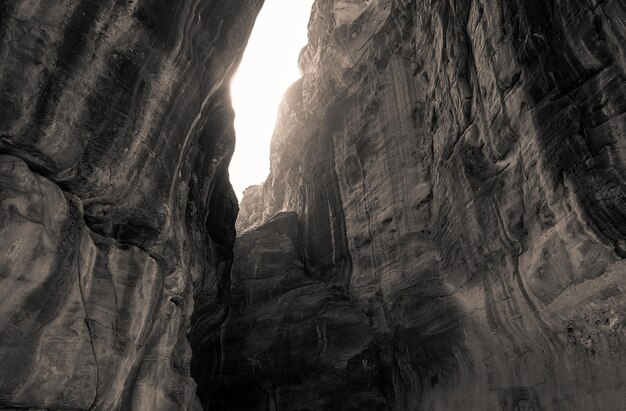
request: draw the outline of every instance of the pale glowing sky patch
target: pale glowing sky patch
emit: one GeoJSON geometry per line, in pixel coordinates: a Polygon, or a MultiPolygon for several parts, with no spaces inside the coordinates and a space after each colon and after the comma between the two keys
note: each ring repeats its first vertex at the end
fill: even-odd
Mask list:
{"type": "Polygon", "coordinates": [[[240,66],[232,81],[231,92],[235,114],[236,146],[229,170],[230,179],[237,196],[241,200],[243,190],[250,185],[262,183],[269,173],[269,149],[279,104],[286,89],[301,76],[297,64],[297,59],[300,51],[307,41],[307,27],[313,0],[266,0],[258,16],[240,66]]]}

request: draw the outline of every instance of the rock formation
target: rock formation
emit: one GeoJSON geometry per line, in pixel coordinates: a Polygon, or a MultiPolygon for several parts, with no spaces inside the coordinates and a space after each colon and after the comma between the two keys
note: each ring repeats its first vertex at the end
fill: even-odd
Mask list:
{"type": "Polygon", "coordinates": [[[226,172],[234,141],[228,85],[263,0],[4,0],[0,8],[0,409],[178,410],[196,408],[234,410],[447,410],[452,409],[621,410],[625,399],[626,169],[626,5],[620,0],[427,0],[316,0],[311,16],[309,42],[299,58],[304,76],[285,95],[272,145],[271,172],[266,182],[245,192],[232,263],[237,206],[226,172]]]}
{"type": "Polygon", "coordinates": [[[228,181],[227,167],[235,143],[228,86],[263,0],[185,0],[177,1],[155,0],[7,0],[0,4],[0,409],[169,410],[193,408],[196,380],[199,394],[205,393],[206,371],[219,361],[207,350],[226,314],[237,202],[228,181]]]}
{"type": "Polygon", "coordinates": [[[317,282],[307,275],[299,245],[298,216],[294,213],[281,213],[258,229],[249,231],[237,239],[234,253],[235,261],[231,286],[231,314],[224,327],[226,331],[222,342],[226,348],[216,391],[211,403],[215,408],[231,410],[262,409],[322,410],[331,409],[351,409],[376,410],[379,405],[384,405],[384,399],[379,389],[377,364],[370,359],[375,358],[375,338],[367,316],[358,309],[344,289],[317,282]]]}
{"type": "Polygon", "coordinates": [[[625,193],[626,73],[626,5],[620,0],[489,1],[317,0],[312,10],[308,44],[299,57],[303,78],[286,93],[272,143],[270,175],[263,185],[247,191],[243,201],[232,278],[233,314],[222,330],[224,358],[215,380],[214,409],[445,410],[459,409],[620,410],[626,402],[626,353],[624,329],[626,318],[626,197],[625,193]]]}
{"type": "Polygon", "coordinates": [[[244,195],[241,201],[239,211],[236,222],[236,230],[239,235],[243,234],[246,231],[255,228],[261,224],[263,219],[263,196],[262,198],[263,188],[261,185],[255,185],[249,187],[244,190],[244,195]]]}

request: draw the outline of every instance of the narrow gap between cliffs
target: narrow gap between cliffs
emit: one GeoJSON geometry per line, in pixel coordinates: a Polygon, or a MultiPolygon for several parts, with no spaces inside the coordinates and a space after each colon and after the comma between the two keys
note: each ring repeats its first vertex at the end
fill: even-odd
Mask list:
{"type": "Polygon", "coordinates": [[[230,180],[240,202],[244,191],[249,186],[262,183],[269,173],[270,143],[274,128],[279,105],[287,88],[301,76],[297,63],[299,54],[307,41],[307,28],[313,0],[266,0],[258,16],[239,68],[233,79],[231,86],[232,100],[235,114],[236,148],[229,168],[230,180]]]}

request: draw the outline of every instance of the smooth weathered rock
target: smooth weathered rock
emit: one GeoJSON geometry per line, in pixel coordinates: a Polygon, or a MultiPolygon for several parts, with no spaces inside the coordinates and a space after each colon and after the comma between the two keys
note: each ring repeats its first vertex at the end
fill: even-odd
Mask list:
{"type": "Polygon", "coordinates": [[[204,392],[204,369],[219,361],[204,350],[225,318],[237,203],[226,174],[234,140],[228,85],[263,1],[65,0],[61,1],[11,0],[0,3],[0,231],[0,290],[0,408],[173,410],[193,408],[196,383],[204,392]]]}
{"type": "MultiPolygon", "coordinates": [[[[373,337],[371,362],[378,371],[378,387],[389,409],[473,409],[620,410],[625,402],[626,240],[625,148],[626,118],[626,9],[622,1],[409,1],[316,1],[309,27],[309,43],[299,58],[304,77],[287,91],[272,143],[270,175],[249,204],[261,209],[241,210],[246,219],[240,230],[260,226],[280,211],[292,211],[299,215],[299,241],[304,275],[316,284],[342,290],[352,308],[367,316],[373,337]]],[[[263,309],[255,307],[243,317],[245,326],[280,317],[283,331],[303,326],[291,313],[315,311],[318,301],[301,297],[286,305],[293,290],[276,291],[281,279],[273,277],[234,287],[235,293],[273,290],[263,309]]],[[[258,358],[249,353],[263,353],[265,364],[279,364],[300,337],[283,334],[271,342],[283,347],[270,351],[264,339],[251,332],[245,341],[226,340],[226,356],[232,364],[258,358]]],[[[269,374],[264,364],[260,373],[228,374],[226,386],[271,386],[270,393],[293,392],[290,367],[275,366],[269,374]]],[[[277,244],[253,251],[233,274],[253,280],[256,266],[264,264],[281,247],[277,244]]],[[[292,398],[251,392],[258,406],[242,409],[294,409],[292,398]]],[[[306,386],[306,395],[334,404],[327,409],[371,409],[333,401],[324,381],[306,386]]],[[[227,325],[225,335],[246,336],[239,321],[227,325]]],[[[353,354],[360,344],[347,338],[341,350],[353,354]]],[[[362,322],[356,314],[341,327],[355,327],[362,322]]],[[[248,244],[250,233],[263,234],[261,229],[244,234],[238,247],[248,244]]],[[[358,398],[360,390],[346,391],[345,398],[358,398]]],[[[343,376],[331,375],[338,387],[344,383],[343,376]]]]}
{"type": "Polygon", "coordinates": [[[314,281],[305,274],[298,237],[298,216],[293,213],[283,213],[276,216],[264,225],[241,236],[236,240],[231,290],[231,314],[224,328],[223,341],[226,352],[218,377],[218,385],[212,408],[233,410],[256,409],[326,409],[375,409],[385,401],[378,387],[379,368],[371,361],[375,356],[374,337],[367,316],[354,307],[349,295],[340,288],[314,281]]]}

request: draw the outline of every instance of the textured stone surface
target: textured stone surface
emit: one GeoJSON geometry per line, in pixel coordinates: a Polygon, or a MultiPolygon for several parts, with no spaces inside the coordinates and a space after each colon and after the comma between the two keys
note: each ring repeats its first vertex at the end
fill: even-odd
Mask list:
{"type": "Polygon", "coordinates": [[[81,0],[43,1],[33,0],[0,1],[0,284],[0,408],[188,410],[194,406],[195,378],[203,392],[205,369],[220,361],[201,347],[211,343],[227,311],[228,279],[235,231],[236,200],[228,181],[227,168],[235,140],[227,85],[239,60],[262,0],[247,1],[81,0]]]}
{"type": "Polygon", "coordinates": [[[370,360],[375,357],[374,337],[367,316],[354,307],[349,295],[340,288],[313,280],[305,275],[298,238],[298,216],[293,213],[284,213],[276,216],[263,226],[239,236],[235,245],[231,292],[231,314],[226,325],[223,341],[226,351],[213,406],[218,409],[238,410],[251,409],[308,409],[313,410],[336,409],[374,409],[385,401],[378,387],[378,365],[370,360]]]}
{"type": "MultiPolygon", "coordinates": [[[[371,358],[378,388],[388,409],[472,409],[621,410],[626,400],[625,348],[626,220],[625,169],[626,97],[626,10],[623,1],[482,1],[344,1],[318,0],[314,6],[307,47],[299,59],[305,76],[286,93],[272,144],[270,176],[250,201],[244,197],[240,231],[260,225],[282,210],[299,215],[299,239],[294,247],[301,250],[303,273],[316,286],[335,290],[350,301],[350,307],[366,317],[374,339],[371,358]]],[[[280,331],[306,328],[294,312],[317,312],[318,299],[299,297],[289,306],[292,290],[280,290],[281,278],[255,279],[259,267],[284,246],[270,242],[236,263],[234,291],[252,299],[250,311],[239,313],[224,331],[225,335],[250,336],[245,341],[228,339],[225,349],[229,364],[260,360],[260,371],[226,375],[220,381],[228,386],[268,386],[268,392],[251,391],[250,409],[296,409],[291,396],[279,397],[277,392],[293,392],[291,368],[280,365],[302,334],[281,334],[271,342],[283,348],[272,350],[265,339],[278,333],[272,328],[281,317],[280,331]]],[[[334,401],[325,388],[329,382],[307,386],[303,395],[335,404],[327,409],[374,409],[334,401]]],[[[357,358],[362,342],[346,339],[341,349],[347,358],[357,358]]],[[[265,232],[259,228],[238,239],[238,249],[265,232]]],[[[362,317],[354,313],[340,327],[359,327],[362,317]]],[[[345,387],[346,375],[323,374],[345,387]]],[[[359,398],[359,389],[344,392],[346,398],[359,398]]]]}
{"type": "Polygon", "coordinates": [[[250,230],[258,227],[262,223],[263,215],[263,190],[262,185],[254,185],[244,189],[244,196],[242,199],[240,206],[240,211],[238,214],[236,222],[236,229],[237,235],[242,235],[246,230],[250,230]]]}

